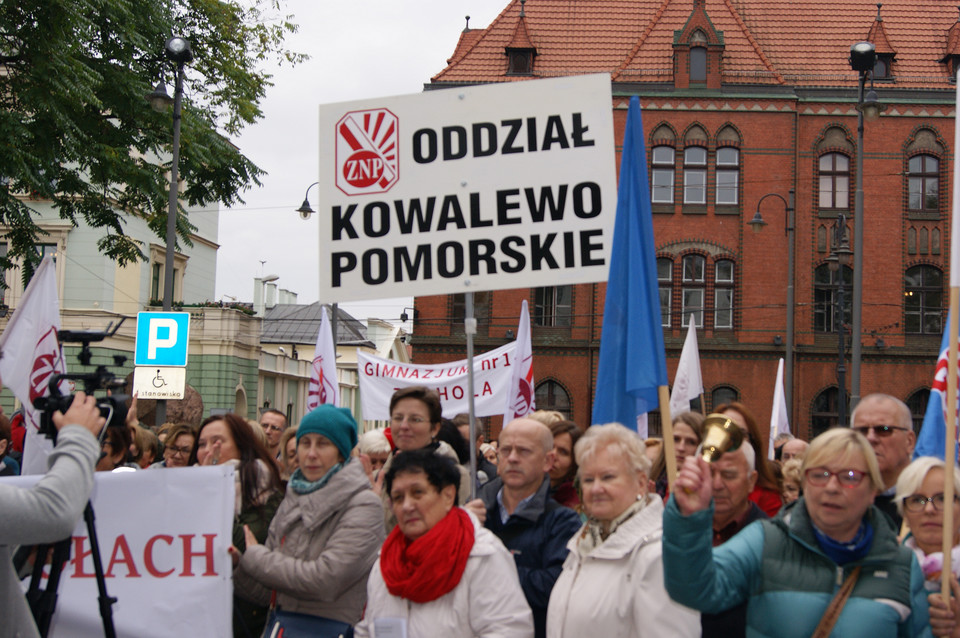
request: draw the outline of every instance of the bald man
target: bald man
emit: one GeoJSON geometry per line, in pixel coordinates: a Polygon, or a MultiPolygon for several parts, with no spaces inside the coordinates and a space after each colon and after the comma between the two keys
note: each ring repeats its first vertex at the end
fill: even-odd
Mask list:
{"type": "Polygon", "coordinates": [[[554,462],[553,436],[549,428],[532,419],[517,419],[507,424],[499,436],[500,461],[498,470],[499,476],[483,486],[480,496],[487,511],[485,526],[499,537],[515,558],[521,585],[534,616],[536,638],[543,638],[546,634],[546,612],[551,591],[562,570],[567,554],[566,543],[581,527],[580,517],[572,510],[560,505],[549,496],[550,483],[548,473],[554,462]]]}

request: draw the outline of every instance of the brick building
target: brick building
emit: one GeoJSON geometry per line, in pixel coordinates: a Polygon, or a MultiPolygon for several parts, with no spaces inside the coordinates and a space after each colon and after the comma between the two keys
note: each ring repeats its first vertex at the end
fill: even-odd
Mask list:
{"type": "MultiPolygon", "coordinates": [[[[794,355],[790,413],[794,432],[806,438],[837,422],[838,335],[835,316],[838,272],[828,269],[839,214],[847,215],[851,247],[854,239],[854,191],[861,178],[864,195],[861,395],[880,390],[903,398],[921,420],[945,318],[956,71],[960,58],[960,24],[955,6],[927,0],[892,0],[879,5],[860,1],[762,0],[512,0],[487,29],[464,29],[446,68],[432,78],[426,89],[602,72],[611,74],[615,128],[619,149],[629,96],[639,95],[644,115],[668,371],[672,383],[688,320],[696,320],[707,409],[733,397],[743,401],[767,424],[778,359],[786,355],[788,312],[794,316],[794,355]],[[878,59],[867,85],[885,106],[878,119],[865,123],[863,176],[856,172],[858,77],[848,59],[851,44],[865,40],[874,43],[878,59]],[[787,308],[788,246],[786,200],[795,191],[795,308],[787,308]],[[763,197],[761,209],[767,227],[755,234],[749,223],[763,197]]],[[[583,426],[590,422],[606,285],[594,284],[476,293],[477,353],[512,340],[523,298],[530,302],[538,407],[561,409],[583,426]]],[[[413,360],[421,364],[463,357],[463,296],[417,297],[413,360]]],[[[853,270],[843,269],[848,304],[853,270]]],[[[849,369],[849,312],[844,319],[849,369]]]]}

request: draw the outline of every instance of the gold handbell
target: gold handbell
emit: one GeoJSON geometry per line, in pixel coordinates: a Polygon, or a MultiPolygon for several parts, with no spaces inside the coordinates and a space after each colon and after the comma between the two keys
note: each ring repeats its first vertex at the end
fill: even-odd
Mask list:
{"type": "Polygon", "coordinates": [[[744,439],[744,434],[737,424],[729,418],[721,414],[713,413],[706,417],[702,425],[704,434],[699,453],[703,459],[709,463],[716,462],[725,452],[738,450],[744,439]]]}

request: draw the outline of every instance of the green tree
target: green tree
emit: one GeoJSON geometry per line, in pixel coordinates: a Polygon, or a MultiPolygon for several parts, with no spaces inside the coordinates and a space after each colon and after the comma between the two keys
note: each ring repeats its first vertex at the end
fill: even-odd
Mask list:
{"type": "MultiPolygon", "coordinates": [[[[196,58],[186,67],[179,172],[184,188],[180,201],[193,208],[220,201],[226,205],[242,203],[241,192],[258,182],[263,172],[227,139],[263,116],[259,104],[270,84],[269,64],[297,64],[303,57],[285,48],[285,37],[298,29],[282,11],[282,0],[0,0],[0,225],[6,226],[7,255],[0,258],[0,267],[9,268],[14,260],[23,259],[26,280],[39,260],[34,246],[43,232],[36,223],[37,205],[51,202],[61,217],[76,224],[80,219],[105,232],[98,249],[122,264],[146,258],[139,244],[123,232],[127,216],[142,216],[159,238],[165,237],[172,122],[170,112],[154,113],[144,98],[160,80],[172,87],[173,65],[163,57],[163,44],[172,34],[187,38],[196,58]]],[[[180,241],[189,243],[190,224],[180,209],[177,224],[180,241]]]]}

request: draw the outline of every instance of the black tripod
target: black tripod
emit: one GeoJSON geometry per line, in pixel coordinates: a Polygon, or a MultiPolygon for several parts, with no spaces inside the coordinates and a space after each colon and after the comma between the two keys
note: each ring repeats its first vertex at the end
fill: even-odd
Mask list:
{"type": "MultiPolygon", "coordinates": [[[[71,537],[52,544],[38,545],[29,588],[26,596],[40,634],[44,638],[48,635],[50,624],[55,612],[58,595],[58,590],[63,568],[70,557],[71,537]],[[46,588],[41,589],[40,585],[43,578],[43,569],[49,556],[51,556],[50,570],[46,588]]],[[[84,515],[91,547],[91,553],[99,594],[99,607],[106,638],[117,638],[112,615],[112,606],[118,599],[108,596],[96,531],[93,507],[89,501],[85,506],[84,515]]]]}

